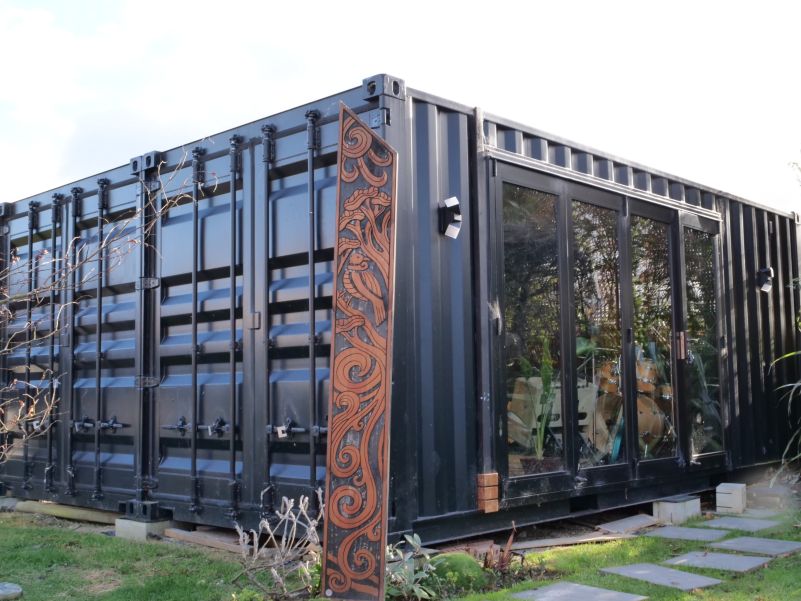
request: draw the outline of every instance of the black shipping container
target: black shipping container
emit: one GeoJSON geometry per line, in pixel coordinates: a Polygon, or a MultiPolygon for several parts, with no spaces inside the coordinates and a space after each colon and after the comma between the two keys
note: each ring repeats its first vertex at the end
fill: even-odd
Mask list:
{"type": "Polygon", "coordinates": [[[788,438],[788,420],[777,387],[801,378],[798,362],[772,360],[801,347],[794,320],[799,310],[799,215],[783,213],[416,90],[394,77],[380,74],[347,91],[169,151],[146,152],[126,165],[2,207],[2,260],[13,274],[4,285],[21,299],[73,264],[64,284],[34,301],[16,300],[2,336],[24,343],[2,358],[4,382],[18,390],[54,390],[58,416],[47,434],[13,446],[9,460],[0,467],[0,487],[14,496],[124,512],[135,519],[171,518],[200,524],[252,526],[284,497],[308,495],[325,481],[339,102],[348,106],[399,152],[391,451],[390,531],[417,531],[430,542],[613,507],[709,488],[735,471],[777,461],[788,438]],[[478,475],[499,473],[498,505],[479,498],[478,475]],[[459,213],[461,229],[445,231],[459,213]]]}

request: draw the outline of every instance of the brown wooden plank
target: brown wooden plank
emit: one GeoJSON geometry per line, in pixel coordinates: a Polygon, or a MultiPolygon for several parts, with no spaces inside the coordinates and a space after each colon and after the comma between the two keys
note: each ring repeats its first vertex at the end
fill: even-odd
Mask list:
{"type": "Polygon", "coordinates": [[[477,483],[479,487],[488,486],[498,486],[499,482],[499,476],[497,472],[490,472],[486,473],[482,473],[477,475],[477,483]]]}
{"type": "Polygon", "coordinates": [[[532,549],[575,545],[589,543],[595,543],[634,538],[635,536],[631,534],[609,534],[593,532],[574,536],[550,538],[537,540],[521,541],[513,544],[511,548],[519,551],[532,549]]]}
{"type": "Polygon", "coordinates": [[[322,592],[327,599],[383,600],[386,538],[388,523],[388,484],[394,271],[394,226],[397,172],[397,153],[342,104],[340,112],[337,201],[337,232],[333,302],[334,323],[332,336],[323,559],[322,592]]]}
{"type": "Polygon", "coordinates": [[[226,533],[207,531],[191,531],[175,528],[169,528],[164,531],[164,536],[172,539],[236,553],[241,553],[242,549],[238,542],[238,537],[230,533],[226,533]]]}

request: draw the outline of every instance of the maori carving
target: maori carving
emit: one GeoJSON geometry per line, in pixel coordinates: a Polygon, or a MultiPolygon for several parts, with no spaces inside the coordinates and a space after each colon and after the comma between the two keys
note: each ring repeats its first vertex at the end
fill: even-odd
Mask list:
{"type": "Polygon", "coordinates": [[[338,168],[337,222],[338,228],[335,252],[334,322],[331,364],[325,520],[324,525],[323,594],[329,599],[375,600],[384,598],[384,549],[386,545],[388,510],[388,476],[394,271],[394,224],[396,172],[396,153],[352,112],[341,104],[338,168]]]}

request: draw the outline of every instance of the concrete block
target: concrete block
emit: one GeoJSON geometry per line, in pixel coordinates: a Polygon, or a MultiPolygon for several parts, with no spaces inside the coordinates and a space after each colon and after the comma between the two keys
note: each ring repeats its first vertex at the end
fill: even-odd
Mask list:
{"type": "Polygon", "coordinates": [[[670,497],[653,502],[653,516],[659,521],[663,523],[676,525],[681,524],[693,517],[701,515],[700,497],[688,495],[679,495],[681,496],[670,497]]]}
{"type": "Polygon", "coordinates": [[[789,488],[781,485],[770,486],[764,485],[754,485],[748,487],[747,492],[748,504],[753,507],[772,508],[787,508],[793,506],[793,493],[789,488]]]}
{"type": "Polygon", "coordinates": [[[747,496],[747,488],[745,484],[735,483],[722,483],[716,487],[716,509],[718,513],[725,513],[740,514],[744,512],[746,508],[747,496]]]}
{"type": "Polygon", "coordinates": [[[10,512],[15,511],[16,506],[18,503],[18,499],[11,497],[0,497],[0,512],[10,512]]]}
{"type": "Polygon", "coordinates": [[[175,522],[167,520],[152,522],[144,522],[120,518],[115,521],[115,536],[123,539],[139,541],[146,541],[149,535],[162,536],[167,528],[175,528],[175,522]]]}

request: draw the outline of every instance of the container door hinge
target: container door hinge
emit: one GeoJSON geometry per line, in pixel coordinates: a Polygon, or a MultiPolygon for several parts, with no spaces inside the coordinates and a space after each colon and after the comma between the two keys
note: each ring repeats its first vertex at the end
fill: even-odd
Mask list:
{"type": "Polygon", "coordinates": [[[372,110],[368,113],[368,123],[372,129],[377,129],[385,125],[391,125],[391,116],[390,109],[385,107],[372,110]]]}
{"type": "Polygon", "coordinates": [[[160,383],[160,378],[152,376],[136,376],[135,381],[135,387],[141,389],[158,387],[160,383]]]}
{"type": "Polygon", "coordinates": [[[142,277],[136,282],[135,287],[136,290],[148,290],[158,288],[160,285],[160,278],[142,277]]]}
{"type": "Polygon", "coordinates": [[[245,327],[250,330],[257,330],[261,328],[261,312],[252,312],[245,315],[245,327]]]}

